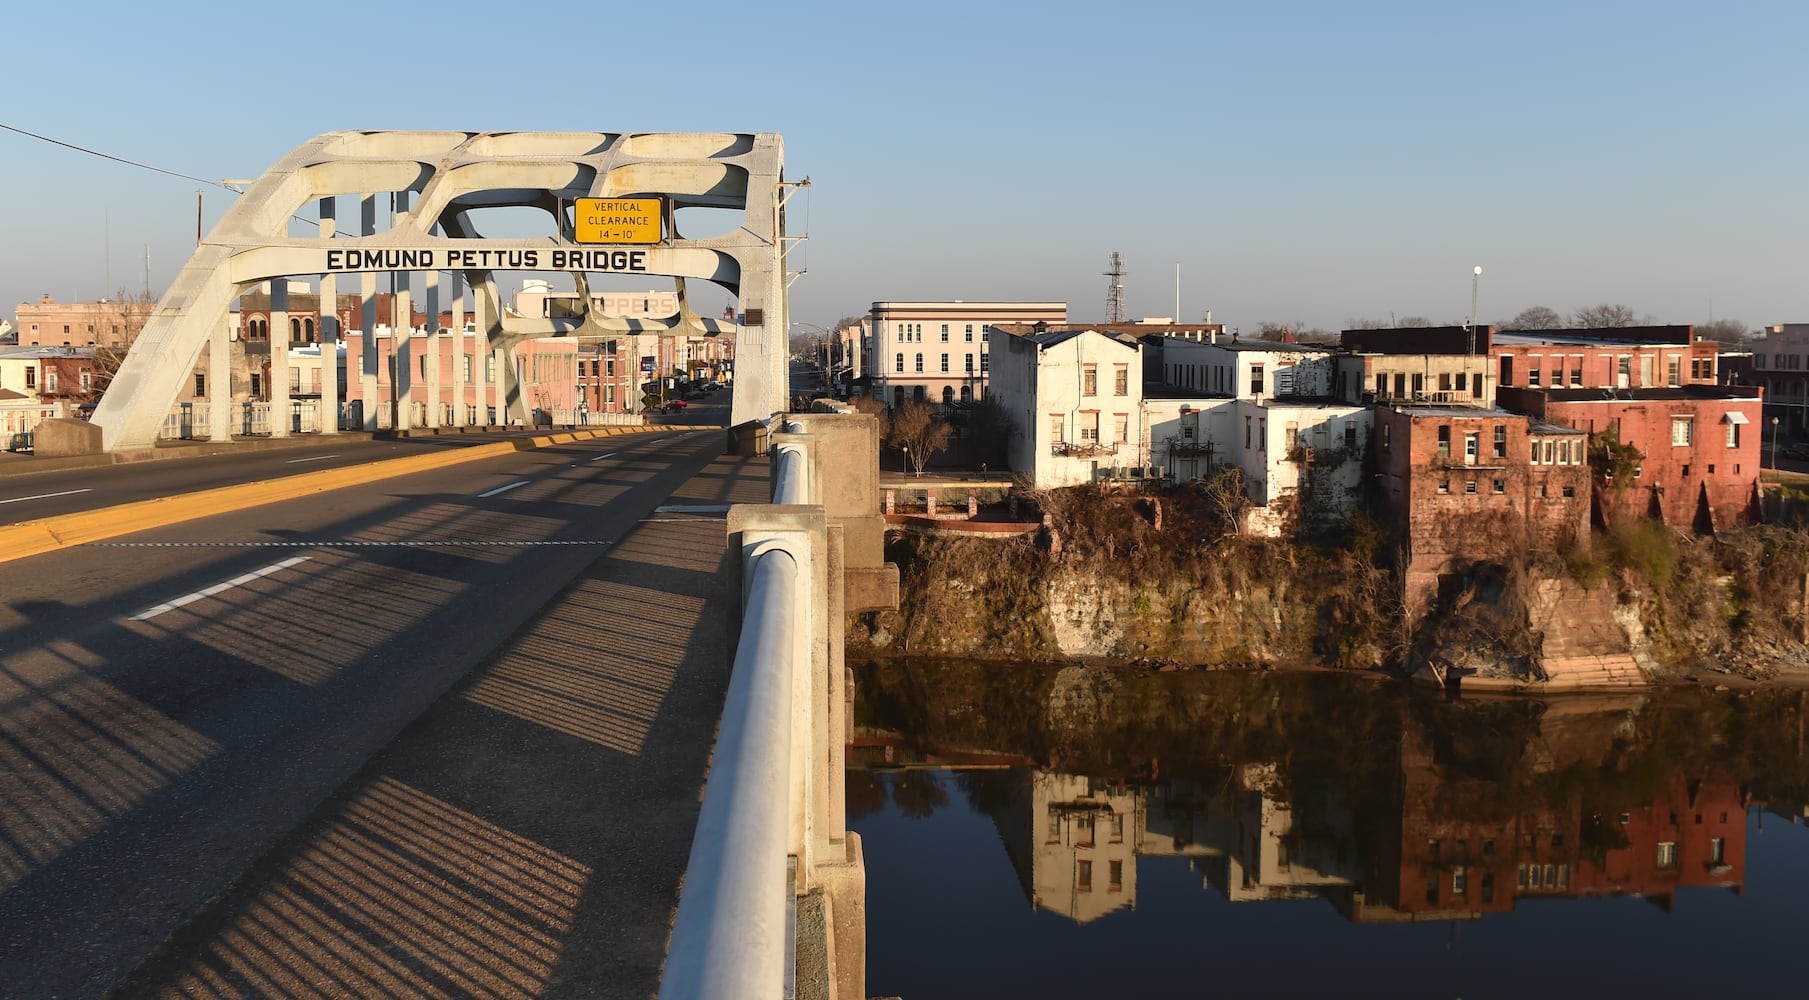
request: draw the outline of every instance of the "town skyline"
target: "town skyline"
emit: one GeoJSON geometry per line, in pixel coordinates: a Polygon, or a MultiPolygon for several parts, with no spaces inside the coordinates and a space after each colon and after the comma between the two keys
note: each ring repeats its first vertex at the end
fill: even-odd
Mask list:
{"type": "MultiPolygon", "coordinates": [[[[776,131],[786,139],[787,177],[813,180],[788,209],[791,234],[810,237],[793,254],[792,320],[824,327],[879,300],[1064,300],[1079,323],[1105,320],[1107,254],[1124,254],[1127,315],[1221,322],[1248,332],[1264,321],[1335,330],[1354,320],[1422,316],[1437,324],[1468,321],[1476,266],[1476,322],[1499,323],[1536,304],[1560,311],[1621,302],[1665,324],[1737,319],[1751,329],[1806,317],[1809,214],[1790,169],[1809,149],[1793,120],[1790,41],[1809,26],[1809,12],[1784,4],[1524,5],[1485,13],[1403,2],[1353,12],[1327,3],[1264,11],[1206,7],[1184,11],[1135,3],[1111,9],[1056,3],[1032,22],[1007,10],[933,3],[890,13],[804,4],[776,24],[755,23],[739,6],[716,4],[673,34],[685,43],[659,88],[601,86],[574,109],[553,80],[608,64],[579,46],[527,74],[545,85],[518,90],[493,84],[525,72],[512,47],[479,66],[401,74],[324,72],[305,42],[249,71],[238,40],[275,31],[282,23],[257,12],[231,22],[136,12],[96,25],[71,8],[37,8],[18,14],[19,38],[83,37],[84,74],[68,74],[66,46],[27,46],[14,53],[14,76],[58,81],[0,121],[0,151],[12,181],[0,201],[9,239],[0,250],[0,311],[48,294],[66,302],[166,287],[193,247],[199,187],[202,229],[213,226],[235,196],[210,180],[254,177],[309,137],[345,127],[776,131]],[[133,162],[129,165],[27,137],[26,132],[133,162]],[[747,54],[778,52],[771,66],[747,54]]],[[[444,25],[485,25],[488,9],[458,2],[435,8],[444,25]]],[[[322,23],[350,28],[361,8],[331,2],[316,7],[322,23]]],[[[621,14],[622,45],[647,35],[621,14]]]]}

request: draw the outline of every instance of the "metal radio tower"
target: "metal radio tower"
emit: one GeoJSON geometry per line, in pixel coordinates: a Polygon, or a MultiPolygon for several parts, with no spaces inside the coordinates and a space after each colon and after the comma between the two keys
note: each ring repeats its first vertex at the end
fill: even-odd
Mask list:
{"type": "Polygon", "coordinates": [[[1105,274],[1111,279],[1107,290],[1107,323],[1112,324],[1125,322],[1126,318],[1123,278],[1128,272],[1123,270],[1121,254],[1117,251],[1112,251],[1109,256],[1109,269],[1105,274]]]}

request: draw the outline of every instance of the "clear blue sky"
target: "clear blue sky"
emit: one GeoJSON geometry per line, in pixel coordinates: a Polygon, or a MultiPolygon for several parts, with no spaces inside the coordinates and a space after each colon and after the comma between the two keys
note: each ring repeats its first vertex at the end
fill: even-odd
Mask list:
{"type": "MultiPolygon", "coordinates": [[[[793,319],[824,325],[882,299],[1062,299],[1078,321],[1104,318],[1107,253],[1124,253],[1131,315],[1172,315],[1179,267],[1182,319],[1340,327],[1350,318],[1415,315],[1459,323],[1469,314],[1472,265],[1482,264],[1479,320],[1502,321],[1525,307],[1623,302],[1669,323],[1732,317],[1753,325],[1809,320],[1809,93],[1801,67],[1809,5],[1798,2],[1142,2],[691,3],[479,5],[462,0],[407,6],[333,1],[281,6],[22,4],[7,13],[2,123],[201,178],[252,178],[305,139],[339,128],[782,132],[789,177],[814,180],[789,217],[809,273],[793,287],[793,319]]],[[[148,243],[152,290],[164,289],[193,247],[197,184],[0,133],[0,315],[46,291],[63,301],[140,288],[148,243]]],[[[217,220],[232,196],[214,187],[205,194],[205,226],[217,220]]]]}

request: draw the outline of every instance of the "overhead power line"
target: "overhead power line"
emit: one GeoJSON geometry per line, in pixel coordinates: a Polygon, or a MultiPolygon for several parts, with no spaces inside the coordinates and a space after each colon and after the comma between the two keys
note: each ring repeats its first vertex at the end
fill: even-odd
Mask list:
{"type": "Polygon", "coordinates": [[[76,151],[120,163],[184,179],[212,185],[228,190],[234,189],[219,180],[211,180],[127,159],[77,145],[1,123],[1,129],[76,151]]]}

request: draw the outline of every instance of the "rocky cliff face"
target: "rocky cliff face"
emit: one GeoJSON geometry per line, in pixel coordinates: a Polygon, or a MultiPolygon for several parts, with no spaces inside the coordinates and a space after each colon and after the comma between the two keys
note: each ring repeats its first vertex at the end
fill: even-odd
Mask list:
{"type": "Polygon", "coordinates": [[[1443,580],[1429,616],[1407,623],[1398,580],[1360,547],[1320,550],[1287,542],[1228,538],[1183,551],[1161,536],[1119,530],[1103,544],[1071,533],[1055,547],[1045,539],[900,536],[889,555],[903,571],[900,609],[856,616],[849,626],[850,656],[899,655],[1212,669],[1319,667],[1392,670],[1464,677],[1469,686],[1560,688],[1640,685],[1658,676],[1694,672],[1758,676],[1809,668],[1809,649],[1801,641],[1801,593],[1766,586],[1766,576],[1783,568],[1761,556],[1780,546],[1731,535],[1717,540],[1675,539],[1665,575],[1605,560],[1593,572],[1547,557],[1511,567],[1481,562],[1443,580]]]}

